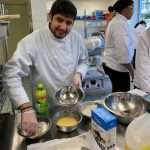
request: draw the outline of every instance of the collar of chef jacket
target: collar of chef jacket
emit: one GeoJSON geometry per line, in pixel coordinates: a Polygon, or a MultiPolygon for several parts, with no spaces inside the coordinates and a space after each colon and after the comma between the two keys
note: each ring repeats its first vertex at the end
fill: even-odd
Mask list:
{"type": "Polygon", "coordinates": [[[47,24],[48,36],[49,38],[54,40],[58,42],[65,42],[67,40],[68,36],[68,35],[63,38],[58,38],[54,36],[54,35],[49,28],[49,23],[47,24]]]}

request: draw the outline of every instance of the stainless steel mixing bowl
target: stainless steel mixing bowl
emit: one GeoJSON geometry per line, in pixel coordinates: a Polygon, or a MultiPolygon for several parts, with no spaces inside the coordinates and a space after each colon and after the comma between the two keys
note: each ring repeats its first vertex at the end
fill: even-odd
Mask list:
{"type": "Polygon", "coordinates": [[[83,100],[85,95],[83,90],[82,88],[78,88],[74,91],[73,87],[71,86],[66,86],[62,88],[57,91],[55,95],[56,100],[58,100],[59,104],[63,105],[64,106],[71,106],[76,104],[82,101],[83,100]]]}
{"type": "Polygon", "coordinates": [[[58,129],[59,130],[63,132],[70,132],[75,130],[81,121],[82,119],[82,117],[80,113],[76,111],[70,110],[65,110],[63,111],[62,111],[55,113],[53,117],[53,121],[56,126],[58,129]],[[71,126],[67,126],[59,125],[57,123],[59,119],[64,118],[65,117],[69,117],[74,118],[77,122],[77,123],[71,126]]]}
{"type": "Polygon", "coordinates": [[[48,132],[52,125],[52,121],[48,118],[43,116],[37,116],[38,126],[38,130],[36,134],[37,135],[31,135],[27,134],[24,130],[23,132],[21,128],[21,123],[18,124],[17,129],[18,134],[23,137],[34,140],[37,139],[38,139],[48,132]]]}
{"type": "Polygon", "coordinates": [[[125,124],[129,124],[132,120],[141,115],[145,113],[150,103],[146,101],[146,99],[144,97],[134,94],[126,92],[118,92],[108,95],[105,99],[104,97],[103,106],[114,115],[117,117],[118,121],[125,124]]]}

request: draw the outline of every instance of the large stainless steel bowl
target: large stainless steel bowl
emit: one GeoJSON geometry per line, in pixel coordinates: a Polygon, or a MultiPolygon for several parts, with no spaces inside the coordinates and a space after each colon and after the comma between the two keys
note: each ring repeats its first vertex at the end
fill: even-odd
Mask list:
{"type": "Polygon", "coordinates": [[[55,113],[53,117],[53,121],[56,126],[58,129],[59,130],[63,132],[70,132],[75,130],[81,121],[82,119],[82,117],[80,113],[76,111],[70,110],[65,110],[63,111],[62,111],[55,113]],[[63,125],[61,125],[57,123],[59,119],[64,118],[66,117],[69,118],[74,118],[76,121],[76,123],[69,126],[68,124],[67,126],[62,124],[63,125]]]}
{"type": "Polygon", "coordinates": [[[117,92],[109,95],[104,99],[103,103],[104,107],[114,115],[117,117],[118,121],[125,124],[129,124],[132,120],[141,115],[145,113],[149,104],[144,97],[134,94],[126,92],[117,92]]]}
{"type": "Polygon", "coordinates": [[[56,99],[59,103],[60,104],[64,106],[71,106],[76,104],[82,101],[83,100],[85,95],[83,90],[82,88],[78,88],[74,91],[73,87],[71,86],[66,86],[60,89],[56,92],[55,97],[56,99]]]}

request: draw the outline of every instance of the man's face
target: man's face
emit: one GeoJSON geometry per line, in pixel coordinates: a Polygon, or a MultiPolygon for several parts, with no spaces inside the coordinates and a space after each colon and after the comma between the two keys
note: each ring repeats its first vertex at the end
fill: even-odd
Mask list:
{"type": "Polygon", "coordinates": [[[63,38],[70,33],[72,27],[74,23],[74,19],[70,17],[68,17],[64,15],[60,14],[57,14],[52,17],[50,14],[50,22],[49,20],[50,25],[50,29],[52,33],[53,33],[55,37],[59,38],[63,38]]]}

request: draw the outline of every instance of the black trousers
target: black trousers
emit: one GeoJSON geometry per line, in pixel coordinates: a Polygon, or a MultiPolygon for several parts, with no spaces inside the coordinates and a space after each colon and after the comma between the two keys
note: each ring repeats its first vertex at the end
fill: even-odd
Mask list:
{"type": "Polygon", "coordinates": [[[126,92],[130,90],[130,76],[128,72],[120,72],[112,69],[108,67],[107,67],[105,63],[102,63],[104,71],[105,71],[105,75],[106,73],[109,77],[111,81],[112,85],[112,92],[126,92]]]}

